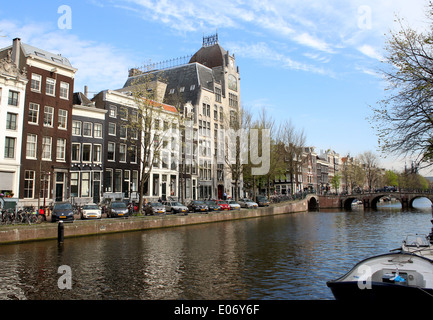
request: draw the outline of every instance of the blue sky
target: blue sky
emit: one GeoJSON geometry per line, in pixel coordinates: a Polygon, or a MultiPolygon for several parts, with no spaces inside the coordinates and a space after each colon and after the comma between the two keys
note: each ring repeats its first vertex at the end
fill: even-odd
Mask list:
{"type": "MultiPolygon", "coordinates": [[[[93,94],[102,90],[121,88],[126,80],[129,68],[193,54],[201,47],[203,37],[218,32],[220,45],[235,55],[241,78],[241,103],[255,114],[264,106],[278,122],[289,118],[296,128],[304,130],[308,144],[320,149],[332,149],[343,155],[349,154],[355,156],[365,151],[377,151],[377,138],[367,119],[373,114],[369,106],[384,98],[386,85],[377,71],[380,66],[387,32],[398,29],[394,21],[397,14],[414,28],[421,30],[426,26],[426,0],[351,0],[284,0],[199,0],[178,1],[162,0],[126,0],[38,1],[16,0],[3,2],[0,8],[0,47],[8,46],[16,36],[24,42],[68,57],[77,71],[74,91],[84,91],[85,84],[93,94]],[[70,13],[59,9],[63,5],[69,6],[70,13]]],[[[379,160],[383,166],[400,170],[405,160],[389,158],[379,160]]]]}

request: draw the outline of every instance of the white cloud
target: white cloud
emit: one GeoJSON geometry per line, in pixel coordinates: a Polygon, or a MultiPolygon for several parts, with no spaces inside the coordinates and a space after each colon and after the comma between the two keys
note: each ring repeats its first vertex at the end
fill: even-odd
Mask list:
{"type": "Polygon", "coordinates": [[[312,64],[305,63],[295,60],[289,56],[284,54],[280,51],[275,50],[270,47],[267,43],[263,42],[249,44],[237,42],[235,43],[229,43],[228,46],[231,52],[233,52],[237,55],[244,57],[250,58],[261,61],[261,62],[265,61],[269,63],[276,63],[280,67],[292,70],[297,70],[310,72],[320,74],[326,74],[331,75],[330,72],[321,67],[318,67],[312,64]]]}
{"type": "Polygon", "coordinates": [[[383,57],[382,56],[376,49],[369,45],[365,44],[357,48],[360,52],[369,57],[373,59],[376,59],[380,61],[383,61],[383,57]]]}

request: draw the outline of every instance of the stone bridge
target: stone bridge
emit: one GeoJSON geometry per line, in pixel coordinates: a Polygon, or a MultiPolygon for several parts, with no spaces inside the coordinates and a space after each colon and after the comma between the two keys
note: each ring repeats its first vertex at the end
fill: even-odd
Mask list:
{"type": "Polygon", "coordinates": [[[355,200],[361,201],[365,209],[366,208],[376,209],[380,199],[386,197],[399,200],[403,208],[409,208],[413,207],[413,201],[418,198],[428,198],[433,204],[433,190],[428,190],[426,191],[416,191],[382,192],[361,193],[357,194],[323,196],[311,195],[307,197],[308,205],[309,209],[326,208],[340,208],[351,209],[352,203],[355,200]]]}

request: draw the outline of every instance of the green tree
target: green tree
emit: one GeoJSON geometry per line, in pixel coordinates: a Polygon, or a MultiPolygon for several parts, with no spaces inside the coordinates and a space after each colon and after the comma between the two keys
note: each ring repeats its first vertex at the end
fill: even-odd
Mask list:
{"type": "Polygon", "coordinates": [[[340,188],[341,175],[337,173],[338,174],[336,174],[332,177],[331,182],[330,180],[332,186],[335,190],[335,191],[338,195],[339,186],[340,188]]]}
{"type": "Polygon", "coordinates": [[[398,174],[391,170],[386,170],[384,174],[384,178],[383,181],[386,186],[398,186],[398,174]]]}

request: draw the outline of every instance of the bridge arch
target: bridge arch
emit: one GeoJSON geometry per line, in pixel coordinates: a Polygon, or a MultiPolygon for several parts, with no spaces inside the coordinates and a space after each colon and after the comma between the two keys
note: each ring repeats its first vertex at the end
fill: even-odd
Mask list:
{"type": "MultiPolygon", "coordinates": [[[[374,209],[377,209],[377,205],[380,200],[381,199],[385,197],[391,197],[391,194],[379,194],[379,195],[372,197],[370,201],[370,207],[374,209]]],[[[393,198],[398,199],[402,206],[402,208],[405,204],[403,200],[402,200],[400,196],[392,195],[393,198]]]]}
{"type": "Polygon", "coordinates": [[[342,207],[346,210],[351,210],[352,208],[352,204],[354,200],[360,200],[359,197],[353,196],[354,197],[349,197],[345,199],[342,199],[342,207]]]}
{"type": "Polygon", "coordinates": [[[308,210],[318,210],[319,208],[319,199],[314,196],[310,196],[309,198],[308,196],[307,202],[308,206],[308,210]]]}
{"type": "Polygon", "coordinates": [[[414,208],[413,203],[416,199],[420,199],[425,198],[429,200],[432,204],[433,206],[433,196],[429,195],[417,195],[413,197],[409,200],[409,204],[408,202],[410,208],[414,208]]]}

